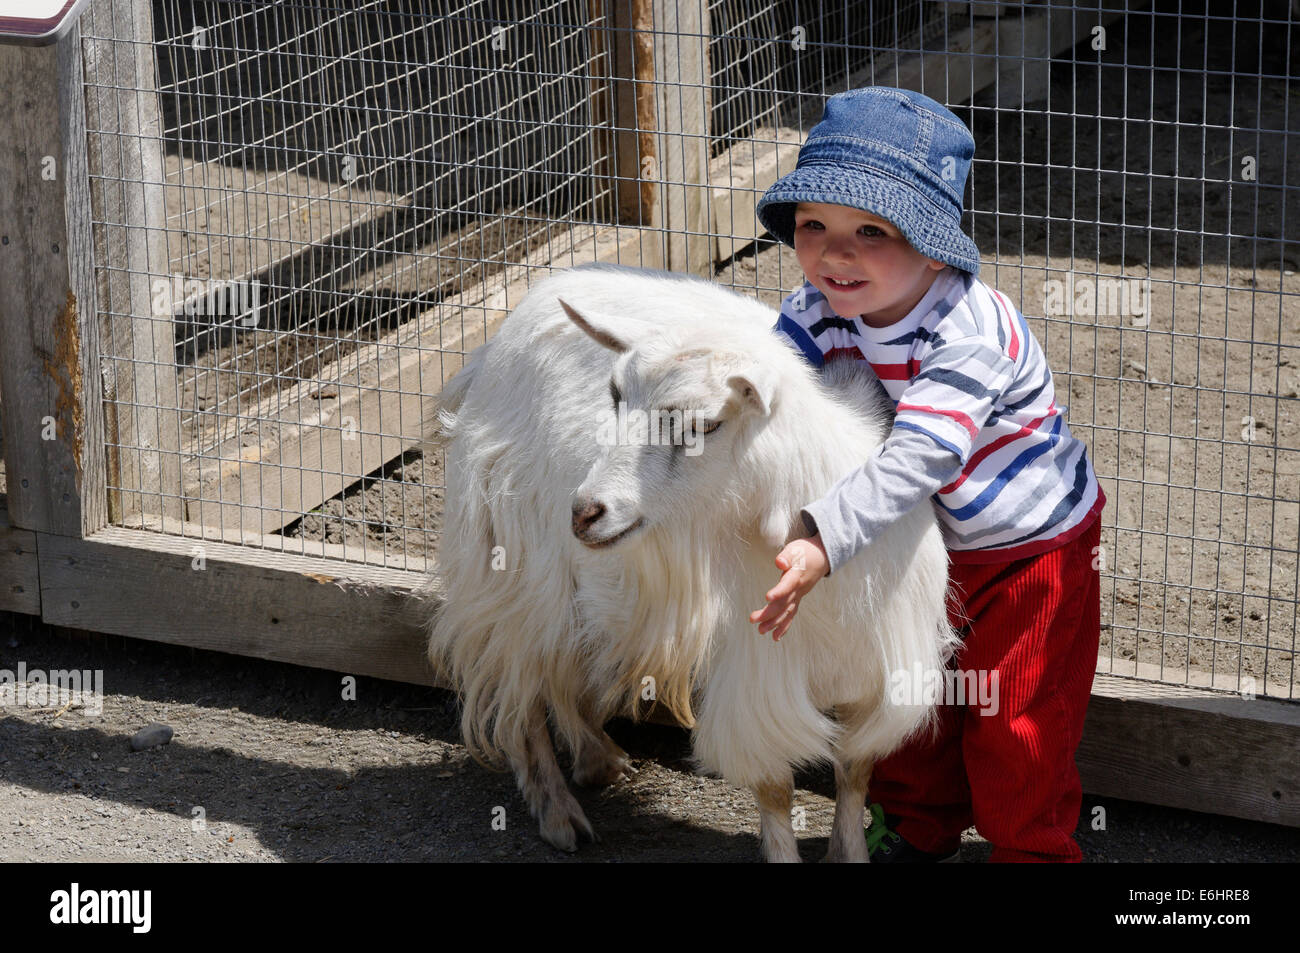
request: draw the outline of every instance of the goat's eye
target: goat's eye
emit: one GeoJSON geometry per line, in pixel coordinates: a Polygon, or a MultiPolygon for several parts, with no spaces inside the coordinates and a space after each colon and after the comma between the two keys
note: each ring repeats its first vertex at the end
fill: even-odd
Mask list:
{"type": "Polygon", "coordinates": [[[712,433],[718,429],[722,424],[721,420],[710,423],[706,423],[702,425],[698,425],[692,416],[687,424],[687,426],[691,432],[696,437],[712,433]]]}
{"type": "Polygon", "coordinates": [[[610,393],[612,401],[616,409],[621,400],[621,395],[615,382],[611,378],[610,385],[610,393]]]}

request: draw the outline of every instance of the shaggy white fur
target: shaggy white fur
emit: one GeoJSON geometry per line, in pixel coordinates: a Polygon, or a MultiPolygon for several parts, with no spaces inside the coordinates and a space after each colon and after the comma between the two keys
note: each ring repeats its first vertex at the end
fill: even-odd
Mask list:
{"type": "Polygon", "coordinates": [[[859,362],[834,361],[820,375],[770,330],[776,317],[768,308],[700,279],[608,266],[589,266],[554,274],[537,285],[437,398],[435,443],[446,449],[447,498],[439,561],[430,585],[442,602],[430,623],[429,658],[462,695],[464,740],[477,759],[494,765],[508,760],[544,838],[561,849],[575,850],[578,831],[595,836],[559,770],[546,721],[574,757],[574,780],[583,785],[611,783],[628,767],[626,756],[602,729],[614,714],[637,715],[639,700],[650,696],[692,728],[695,757],[704,767],[757,792],[766,859],[799,860],[790,817],[794,767],[828,760],[836,764],[837,805],[829,858],[864,861],[863,806],[871,765],[927,725],[932,708],[891,704],[886,691],[892,673],[941,670],[957,640],[946,619],[947,556],[931,505],[919,507],[814,589],[779,644],[747,620],[779,577],[772,559],[787,541],[806,534],[797,512],[874,453],[890,428],[890,404],[871,372],[859,362]],[[616,399],[630,422],[639,411],[682,410],[686,419],[652,439],[617,424],[616,399]]]}

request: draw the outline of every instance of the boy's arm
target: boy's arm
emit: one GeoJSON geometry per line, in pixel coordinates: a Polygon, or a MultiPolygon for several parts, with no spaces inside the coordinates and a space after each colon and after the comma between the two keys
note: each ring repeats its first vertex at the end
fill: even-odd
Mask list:
{"type": "Polygon", "coordinates": [[[979,336],[954,340],[931,350],[897,403],[894,428],[878,454],[841,480],[820,500],[800,510],[811,535],[819,532],[830,564],[829,574],[870,543],[881,531],[958,475],[969,459],[979,430],[983,427],[1014,378],[1014,364],[996,344],[979,336]]]}
{"type": "Polygon", "coordinates": [[[956,453],[915,430],[894,430],[879,450],[866,464],[838,481],[823,498],[800,510],[810,537],[819,533],[829,563],[828,576],[868,544],[881,532],[948,483],[962,469],[962,461],[956,453]]]}

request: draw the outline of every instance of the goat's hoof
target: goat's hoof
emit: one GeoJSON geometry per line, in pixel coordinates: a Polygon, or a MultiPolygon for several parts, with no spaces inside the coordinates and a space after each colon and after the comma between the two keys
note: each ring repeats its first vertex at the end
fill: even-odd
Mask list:
{"type": "Polygon", "coordinates": [[[821,859],[820,863],[869,863],[869,855],[865,855],[860,857],[849,857],[842,853],[833,851],[828,851],[826,855],[821,859]]]}
{"type": "Polygon", "coordinates": [[[557,805],[545,814],[540,825],[540,834],[542,838],[556,848],[569,853],[576,853],[578,834],[580,832],[593,842],[599,842],[599,838],[581,809],[575,801],[567,807],[557,805]]]}
{"type": "Polygon", "coordinates": [[[764,855],[763,859],[765,863],[793,863],[797,864],[803,862],[796,851],[794,854],[784,853],[779,853],[771,855],[764,855]]]}
{"type": "Polygon", "coordinates": [[[626,755],[591,764],[583,764],[574,768],[573,781],[581,787],[592,788],[604,787],[625,779],[630,779],[635,771],[626,755]]]}
{"type": "Polygon", "coordinates": [[[797,843],[793,842],[783,844],[769,842],[760,844],[760,852],[765,863],[802,863],[802,859],[799,853],[797,843]]]}
{"type": "Polygon", "coordinates": [[[543,839],[557,849],[570,853],[575,853],[577,849],[577,838],[573,825],[567,821],[551,824],[543,824],[540,828],[540,834],[543,839]]]}
{"type": "Polygon", "coordinates": [[[828,863],[867,863],[871,860],[865,838],[860,837],[846,845],[833,834],[829,843],[827,851],[821,862],[828,863]]]}

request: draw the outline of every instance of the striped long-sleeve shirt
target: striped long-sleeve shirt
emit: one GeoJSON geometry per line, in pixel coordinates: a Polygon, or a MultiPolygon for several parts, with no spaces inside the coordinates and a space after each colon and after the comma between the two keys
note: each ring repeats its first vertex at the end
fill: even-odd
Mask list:
{"type": "Polygon", "coordinates": [[[933,493],[952,560],[960,562],[1001,562],[1027,557],[1064,545],[1087,528],[1106,503],[1083,443],[1071,435],[1055,397],[1052,376],[1043,352],[1020,313],[1005,297],[967,273],[949,267],[940,273],[921,302],[902,320],[881,329],[834,313],[822,294],[808,283],[784,300],[776,329],[816,367],[839,357],[867,360],[896,405],[895,424],[879,453],[839,481],[825,496],[802,510],[809,532],[820,532],[832,571],[870,542],[879,531],[933,493]]]}

